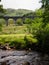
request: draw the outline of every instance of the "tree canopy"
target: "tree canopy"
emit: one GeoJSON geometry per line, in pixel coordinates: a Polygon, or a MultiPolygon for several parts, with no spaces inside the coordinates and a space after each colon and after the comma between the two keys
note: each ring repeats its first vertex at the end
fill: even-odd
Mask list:
{"type": "Polygon", "coordinates": [[[43,22],[46,22],[44,23],[49,22],[49,0],[41,0],[42,4],[42,8],[44,9],[43,18],[43,22]]]}
{"type": "MultiPolygon", "coordinates": [[[[6,11],[3,9],[3,5],[0,5],[0,16],[4,14],[3,13],[6,11]]],[[[1,0],[0,1],[1,3],[1,0]]]]}

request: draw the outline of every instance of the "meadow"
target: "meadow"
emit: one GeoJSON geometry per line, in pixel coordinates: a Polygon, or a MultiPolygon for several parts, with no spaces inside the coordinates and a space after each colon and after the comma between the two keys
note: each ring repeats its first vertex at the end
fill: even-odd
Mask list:
{"type": "Polygon", "coordinates": [[[17,49],[27,49],[31,48],[34,43],[37,43],[37,39],[36,38],[35,39],[33,35],[29,33],[29,31],[27,27],[27,24],[24,24],[20,26],[21,25],[16,26],[13,24],[11,24],[7,26],[5,25],[2,26],[2,31],[0,31],[0,44],[4,46],[6,46],[8,43],[8,46],[13,47],[15,47],[17,49]]]}
{"type": "Polygon", "coordinates": [[[2,27],[2,32],[1,30],[0,34],[24,34],[28,33],[27,26],[26,25],[20,26],[10,25],[6,26],[7,25],[3,26],[2,27]]]}

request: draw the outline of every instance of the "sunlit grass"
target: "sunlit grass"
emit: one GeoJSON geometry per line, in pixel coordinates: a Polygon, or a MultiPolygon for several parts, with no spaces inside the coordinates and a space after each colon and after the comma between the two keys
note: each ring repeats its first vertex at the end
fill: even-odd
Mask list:
{"type": "Polygon", "coordinates": [[[24,34],[28,33],[28,30],[26,25],[21,26],[9,25],[8,26],[4,26],[2,27],[2,31],[0,33],[3,34],[24,34]]]}

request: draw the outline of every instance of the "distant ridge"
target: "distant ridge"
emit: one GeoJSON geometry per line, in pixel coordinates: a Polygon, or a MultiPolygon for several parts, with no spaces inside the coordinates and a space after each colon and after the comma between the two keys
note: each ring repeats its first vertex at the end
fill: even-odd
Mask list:
{"type": "Polygon", "coordinates": [[[10,9],[6,9],[6,15],[9,16],[22,16],[29,13],[34,12],[32,10],[22,9],[12,9],[8,8],[10,9]]]}

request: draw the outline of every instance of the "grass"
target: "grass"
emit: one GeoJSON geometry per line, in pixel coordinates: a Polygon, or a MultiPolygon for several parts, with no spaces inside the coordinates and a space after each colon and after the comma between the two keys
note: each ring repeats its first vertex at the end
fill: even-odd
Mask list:
{"type": "Polygon", "coordinates": [[[3,26],[2,28],[2,32],[1,30],[0,34],[24,34],[28,33],[28,30],[26,25],[21,26],[9,25],[7,26],[3,26]]]}
{"type": "Polygon", "coordinates": [[[4,45],[8,44],[10,46],[14,47],[18,49],[19,47],[19,49],[23,49],[26,48],[24,49],[29,48],[32,46],[32,42],[33,44],[37,42],[37,40],[31,35],[33,34],[29,34],[27,27],[27,25],[20,26],[8,25],[9,26],[4,26],[2,27],[2,31],[0,33],[0,44],[4,46],[4,45]],[[32,39],[32,37],[33,37],[33,38],[32,39]]]}
{"type": "Polygon", "coordinates": [[[23,41],[25,36],[26,36],[28,37],[33,35],[29,34],[3,34],[1,35],[0,36],[0,44],[4,44],[9,43],[13,41],[15,42],[16,41],[20,43],[22,43],[19,41],[23,41]]]}
{"type": "Polygon", "coordinates": [[[31,34],[2,34],[1,36],[0,34],[0,38],[5,37],[10,37],[13,38],[11,37],[21,38],[25,36],[31,36],[31,34]]]}

